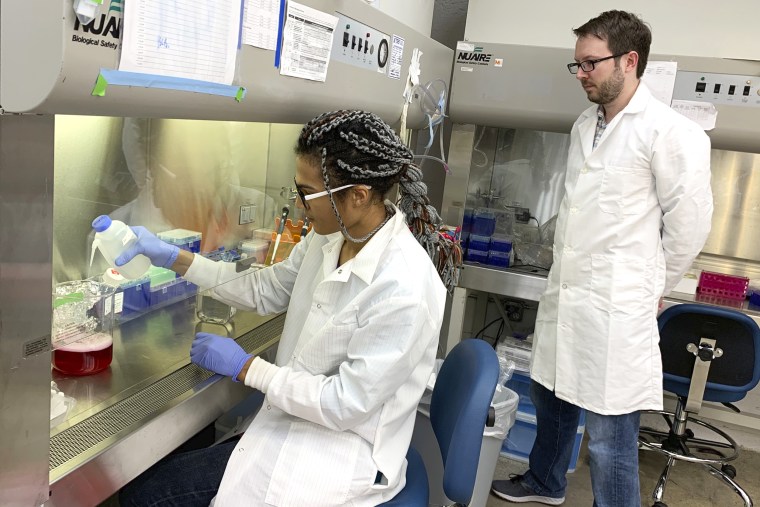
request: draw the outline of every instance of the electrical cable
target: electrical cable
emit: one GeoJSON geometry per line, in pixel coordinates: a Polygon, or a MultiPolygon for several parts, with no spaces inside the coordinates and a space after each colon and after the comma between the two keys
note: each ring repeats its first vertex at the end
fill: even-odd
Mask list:
{"type": "Polygon", "coordinates": [[[480,336],[480,335],[487,330],[490,326],[499,321],[502,321],[502,325],[503,324],[503,320],[501,317],[497,317],[497,318],[491,321],[474,335],[474,338],[485,339],[480,336]]]}

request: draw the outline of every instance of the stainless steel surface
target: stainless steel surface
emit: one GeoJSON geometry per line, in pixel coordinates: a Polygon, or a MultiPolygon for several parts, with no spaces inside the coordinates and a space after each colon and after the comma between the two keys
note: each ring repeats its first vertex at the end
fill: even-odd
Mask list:
{"type": "Polygon", "coordinates": [[[166,410],[147,418],[136,431],[113,437],[92,451],[100,453],[78,461],[77,466],[66,475],[59,478],[51,472],[50,499],[45,507],[93,507],[108,498],[135,477],[176,448],[228,409],[243,399],[248,392],[245,386],[227,381],[211,378],[195,387],[195,396],[181,396],[166,406],[166,410]]]}
{"type": "MultiPolygon", "coordinates": [[[[67,506],[96,505],[218,417],[251,392],[248,388],[188,363],[187,350],[195,332],[200,329],[232,336],[248,351],[265,357],[278,342],[285,316],[263,317],[247,312],[239,312],[228,326],[211,326],[193,322],[193,306],[185,303],[179,303],[141,319],[151,331],[140,328],[120,329],[120,346],[130,340],[129,350],[117,356],[111,367],[115,375],[98,374],[77,380],[80,398],[89,407],[54,429],[51,440],[50,477],[52,496],[48,505],[67,506]],[[114,378],[123,378],[123,384],[112,384],[114,378]],[[177,355],[184,357],[177,361],[177,355]]],[[[66,392],[67,383],[64,379],[59,385],[66,392]]]]}
{"type": "MultiPolygon", "coordinates": [[[[404,102],[402,98],[413,48],[418,48],[425,54],[420,67],[420,83],[441,78],[448,83],[450,77],[453,51],[365,2],[350,0],[302,0],[304,4],[327,13],[339,12],[386,34],[397,34],[406,40],[400,64],[401,79],[390,78],[384,73],[370,71],[337,61],[330,61],[325,83],[279,75],[281,70],[274,66],[272,51],[244,45],[237,51],[234,85],[248,88],[247,95],[240,103],[230,97],[151,88],[108,85],[105,96],[93,97],[91,93],[100,68],[117,69],[119,60],[117,48],[123,28],[122,13],[123,0],[103,2],[103,17],[86,29],[76,24],[71,0],[36,5],[34,10],[16,2],[2,2],[0,55],[0,103],[7,111],[110,116],[135,116],[296,123],[304,123],[319,113],[347,107],[371,110],[393,124],[400,118],[404,102]],[[80,38],[96,41],[90,46],[76,40],[80,38]]],[[[419,106],[409,109],[408,126],[421,129],[427,122],[419,106]]]]}
{"type": "Polygon", "coordinates": [[[52,378],[63,392],[76,400],[76,404],[65,422],[53,429],[53,436],[90,417],[119,401],[141,391],[161,378],[189,363],[189,350],[196,331],[204,331],[229,336],[238,337],[273,318],[260,316],[252,312],[238,312],[227,326],[199,323],[195,314],[195,296],[146,314],[115,326],[113,337],[113,361],[108,369],[98,374],[86,376],[68,376],[53,369],[52,378]]]}
{"type": "Polygon", "coordinates": [[[446,177],[444,186],[443,201],[441,208],[441,216],[446,224],[461,225],[467,200],[467,192],[476,127],[473,125],[453,124],[451,136],[448,161],[451,171],[446,177]]]}
{"type": "Polygon", "coordinates": [[[716,255],[756,261],[760,261],[760,155],[756,154],[713,150],[711,155],[712,185],[714,201],[714,211],[712,221],[712,230],[702,252],[716,255]]]}
{"type": "Polygon", "coordinates": [[[41,505],[48,496],[47,480],[48,442],[50,406],[49,402],[51,307],[51,266],[53,183],[53,118],[49,116],[0,116],[0,457],[0,505],[14,506],[41,505]]]}
{"type": "Polygon", "coordinates": [[[546,274],[543,270],[535,273],[527,272],[521,269],[501,270],[492,269],[473,265],[465,264],[460,275],[459,287],[487,292],[532,301],[538,301],[546,288],[547,281],[546,274]]]}
{"type": "MultiPolygon", "coordinates": [[[[468,61],[467,57],[471,52],[457,50],[453,73],[450,112],[452,121],[497,127],[530,129],[535,130],[568,133],[580,113],[591,105],[576,78],[567,72],[566,64],[573,61],[574,56],[572,48],[541,47],[534,45],[501,44],[489,42],[476,42],[472,40],[468,43],[483,49],[475,55],[491,55],[489,65],[468,61]],[[494,65],[496,59],[502,59],[504,63],[500,68],[494,65]]],[[[716,127],[708,132],[714,149],[760,152],[760,108],[721,104],[716,104],[718,115],[716,127]]],[[[650,54],[649,61],[677,61],[679,73],[683,71],[755,76],[760,75],[760,62],[734,59],[663,54],[650,54]]],[[[674,95],[674,99],[685,98],[674,95]]]]}

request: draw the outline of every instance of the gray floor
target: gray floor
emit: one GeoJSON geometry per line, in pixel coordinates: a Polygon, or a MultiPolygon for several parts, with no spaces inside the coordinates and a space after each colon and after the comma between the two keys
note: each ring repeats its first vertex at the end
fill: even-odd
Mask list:
{"type": "MultiPolygon", "coordinates": [[[[681,462],[672,471],[666,490],[664,500],[669,507],[727,507],[744,505],[739,496],[719,480],[713,477],[701,466],[681,462]]],[[[564,505],[568,507],[582,506],[591,507],[593,503],[587,453],[584,442],[577,471],[568,475],[568,488],[564,505]]],[[[736,480],[747,492],[756,503],[760,501],[760,477],[757,472],[760,468],[760,453],[749,451],[742,451],[737,460],[733,463],[737,470],[736,480]]],[[[660,454],[652,451],[640,451],[640,477],[642,506],[652,506],[651,494],[661,473],[666,461],[660,454]]],[[[527,468],[526,464],[516,462],[500,457],[494,478],[508,478],[511,473],[521,473],[527,468]]],[[[502,507],[520,505],[528,507],[543,505],[535,503],[512,504],[491,495],[488,500],[487,507],[502,507]]]]}

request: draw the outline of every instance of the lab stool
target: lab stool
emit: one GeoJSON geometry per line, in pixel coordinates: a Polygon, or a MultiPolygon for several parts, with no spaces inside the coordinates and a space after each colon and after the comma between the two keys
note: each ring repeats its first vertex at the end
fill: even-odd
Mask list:
{"type": "Polygon", "coordinates": [[[670,430],[665,433],[649,427],[640,427],[639,447],[657,451],[667,456],[668,461],[653,492],[654,507],[666,507],[662,500],[671,469],[676,460],[699,464],[705,467],[710,474],[720,479],[737,493],[747,507],[752,507],[752,500],[743,488],[734,481],[737,471],[729,462],[738,458],[738,446],[730,436],[715,426],[690,416],[699,412],[703,401],[719,402],[735,411],[740,410],[731,403],[742,399],[760,382],[760,328],[750,317],[740,312],[711,306],[695,304],[682,304],[666,309],[658,319],[664,378],[663,382],[664,390],[677,394],[678,400],[674,413],[662,411],[647,411],[664,416],[670,430]],[[697,438],[687,424],[697,425],[719,437],[719,441],[697,438]]]}

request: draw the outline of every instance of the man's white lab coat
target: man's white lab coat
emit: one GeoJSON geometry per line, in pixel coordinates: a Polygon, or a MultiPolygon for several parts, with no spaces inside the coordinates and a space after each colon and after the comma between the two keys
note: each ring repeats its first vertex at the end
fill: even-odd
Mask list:
{"type": "Polygon", "coordinates": [[[368,506],[388,501],[404,486],[405,456],[412,436],[417,406],[434,365],[446,291],[431,261],[412,234],[399,210],[353,259],[337,267],[343,238],[340,232],[326,237],[310,234],[294,248],[288,260],[240,279],[233,266],[196,257],[185,277],[203,287],[214,287],[219,298],[263,314],[288,310],[276,360],[279,369],[267,385],[264,405],[234,450],[214,503],[215,507],[275,505],[293,507],[339,505],[368,506]],[[385,477],[375,485],[378,470],[385,477]]]}
{"type": "Polygon", "coordinates": [[[625,414],[638,410],[662,408],[662,372],[656,316],[660,297],[670,292],[702,248],[710,230],[713,205],[710,184],[710,141],[699,126],[655,99],[642,82],[627,106],[609,123],[596,149],[592,150],[597,120],[597,106],[590,107],[579,117],[572,128],[564,197],[560,206],[554,244],[554,261],[549,276],[547,289],[540,301],[535,330],[531,377],[564,400],[603,415],[625,414]]]}

